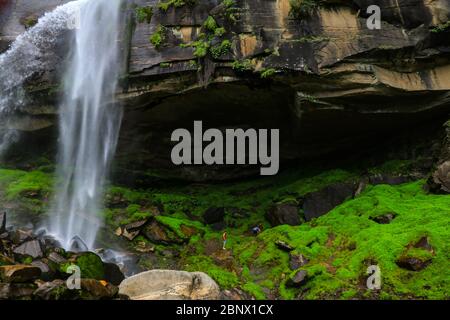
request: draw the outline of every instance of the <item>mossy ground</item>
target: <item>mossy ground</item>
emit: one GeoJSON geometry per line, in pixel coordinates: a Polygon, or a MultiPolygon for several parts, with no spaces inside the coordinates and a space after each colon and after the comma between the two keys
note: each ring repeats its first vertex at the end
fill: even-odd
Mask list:
{"type": "MultiPolygon", "coordinates": [[[[407,172],[411,169],[409,161],[392,161],[376,168],[323,170],[319,168],[286,171],[275,177],[217,185],[194,184],[137,190],[114,186],[109,188],[106,199],[116,199],[117,203],[104,210],[109,232],[119,225],[155,215],[155,207],[161,214],[155,219],[173,233],[186,240],[185,244],[155,245],[155,253],[142,254],[141,265],[148,269],[174,265],[161,258],[166,250],[177,251],[177,255],[168,259],[175,259],[178,268],[190,271],[204,271],[216,280],[223,289],[238,287],[257,298],[350,299],[355,298],[400,299],[404,298],[443,299],[450,298],[449,241],[450,196],[427,194],[423,189],[424,179],[397,186],[380,185],[367,187],[363,193],[337,207],[326,215],[296,227],[285,225],[271,228],[264,216],[268,208],[275,203],[291,200],[310,192],[315,191],[335,182],[357,179],[364,172],[376,173],[385,172],[407,172]],[[293,289],[286,286],[286,281],[295,271],[289,268],[289,254],[279,249],[274,243],[278,240],[284,241],[294,248],[294,252],[303,254],[310,262],[302,268],[308,271],[308,281],[303,287],[293,289]],[[210,207],[225,207],[228,238],[228,250],[222,250],[221,236],[223,231],[216,231],[202,223],[201,214],[210,207]],[[395,261],[404,254],[433,260],[426,268],[420,271],[408,271],[399,267],[395,261]],[[368,290],[366,284],[367,266],[377,264],[381,268],[382,290],[368,290]],[[433,254],[421,249],[408,249],[408,245],[417,242],[422,236],[427,236],[434,250],[433,254]],[[370,219],[386,213],[395,213],[395,219],[389,224],[379,224],[370,219]],[[252,226],[262,223],[264,231],[255,237],[249,231],[252,226]],[[183,225],[199,231],[188,238],[181,230],[183,225]],[[146,259],[151,254],[155,259],[146,259]]],[[[51,176],[42,172],[28,172],[12,170],[0,170],[0,183],[4,196],[23,200],[24,190],[39,190],[49,192],[51,176]]],[[[141,236],[130,243],[131,247],[148,240],[141,236]]]]}

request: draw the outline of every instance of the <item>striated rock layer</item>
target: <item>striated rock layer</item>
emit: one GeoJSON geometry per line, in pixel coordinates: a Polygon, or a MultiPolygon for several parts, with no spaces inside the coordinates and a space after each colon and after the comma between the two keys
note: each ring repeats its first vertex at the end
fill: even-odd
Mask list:
{"type": "MultiPolygon", "coordinates": [[[[281,136],[280,156],[282,166],[335,152],[350,152],[384,140],[404,130],[411,130],[430,121],[434,127],[440,126],[447,120],[450,107],[450,4],[447,0],[379,1],[382,21],[380,31],[367,28],[367,8],[373,1],[325,1],[308,15],[297,16],[291,12],[289,0],[240,0],[227,5],[218,0],[197,0],[194,5],[170,6],[166,10],[158,9],[158,0],[144,1],[128,1],[123,10],[128,19],[120,36],[128,72],[124,76],[118,97],[126,107],[116,161],[118,176],[135,178],[134,173],[145,171],[145,176],[159,175],[196,180],[219,180],[257,173],[258,168],[174,167],[170,160],[170,134],[174,129],[182,127],[192,130],[194,120],[202,120],[205,127],[226,128],[279,128],[281,136]],[[138,20],[139,8],[153,7],[151,16],[138,20]]],[[[31,19],[63,1],[5,1],[0,20],[0,41],[3,47],[23,30],[31,19]]],[[[55,123],[55,102],[58,96],[57,83],[43,82],[38,77],[28,84],[33,101],[17,118],[30,119],[47,124],[48,129],[40,129],[44,141],[53,142],[51,126],[55,123]]]]}

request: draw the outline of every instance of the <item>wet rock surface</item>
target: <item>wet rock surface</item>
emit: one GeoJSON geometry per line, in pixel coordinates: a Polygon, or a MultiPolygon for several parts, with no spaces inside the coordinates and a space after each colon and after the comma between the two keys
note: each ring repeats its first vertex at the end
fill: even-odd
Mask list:
{"type": "MultiPolygon", "coordinates": [[[[90,300],[105,299],[117,299],[118,286],[124,277],[119,267],[111,263],[104,263],[99,256],[91,252],[70,252],[58,247],[51,246],[52,242],[44,241],[45,234],[37,235],[28,230],[14,229],[9,228],[0,241],[0,299],[26,299],[45,300],[86,299],[90,300]],[[76,265],[80,270],[81,288],[70,289],[66,281],[73,273],[69,268],[76,265]]],[[[7,220],[5,215],[3,219],[7,220]]]]}

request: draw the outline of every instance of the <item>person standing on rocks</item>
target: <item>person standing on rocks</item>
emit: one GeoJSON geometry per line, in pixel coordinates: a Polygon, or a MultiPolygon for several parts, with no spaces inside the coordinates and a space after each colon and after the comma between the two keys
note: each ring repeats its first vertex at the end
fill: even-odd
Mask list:
{"type": "Polygon", "coordinates": [[[225,231],[222,236],[223,244],[223,250],[226,250],[227,238],[227,232],[225,231]]]}

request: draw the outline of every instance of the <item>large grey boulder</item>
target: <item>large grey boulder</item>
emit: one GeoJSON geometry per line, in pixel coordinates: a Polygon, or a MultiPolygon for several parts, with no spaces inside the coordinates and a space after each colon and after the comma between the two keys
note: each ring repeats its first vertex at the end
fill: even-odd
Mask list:
{"type": "Polygon", "coordinates": [[[125,279],[119,286],[119,294],[128,296],[131,300],[217,300],[220,296],[220,291],[219,287],[214,280],[204,273],[198,272],[191,273],[186,271],[164,270],[150,270],[125,279]]]}

